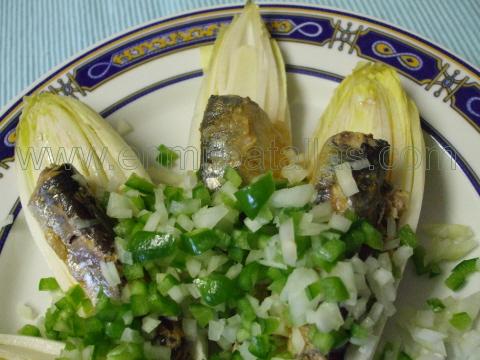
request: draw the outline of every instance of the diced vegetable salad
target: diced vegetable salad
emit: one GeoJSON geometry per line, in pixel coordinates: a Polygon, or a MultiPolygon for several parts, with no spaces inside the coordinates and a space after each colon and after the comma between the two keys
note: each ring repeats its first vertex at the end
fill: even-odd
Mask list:
{"type": "MultiPolygon", "coordinates": [[[[219,359],[292,359],[304,352],[314,349],[326,354],[350,342],[368,353],[379,335],[374,331],[382,316],[393,314],[398,281],[408,258],[412,255],[416,240],[408,228],[399,228],[400,240],[387,239],[373,226],[350,211],[344,214],[334,213],[328,203],[312,204],[316,192],[311,184],[290,185],[276,182],[268,172],[246,186],[234,169],[227,169],[222,187],[213,194],[192,173],[186,174],[182,186],[155,185],[135,175],[131,176],[121,190],[110,194],[106,203],[107,214],[117,221],[115,245],[119,266],[105,267],[106,279],[122,280],[122,299],[114,300],[100,294],[94,305],[85,295],[79,285],[62,294],[54,279],[43,279],[38,289],[51,292],[55,300],[39,327],[28,325],[20,331],[25,334],[63,340],[68,344],[62,358],[69,359],[176,359],[179,351],[165,341],[162,327],[174,324],[179,327],[181,346],[193,344],[198,358],[219,359]]],[[[457,315],[452,321],[458,326],[465,326],[465,316],[457,315]]]]}

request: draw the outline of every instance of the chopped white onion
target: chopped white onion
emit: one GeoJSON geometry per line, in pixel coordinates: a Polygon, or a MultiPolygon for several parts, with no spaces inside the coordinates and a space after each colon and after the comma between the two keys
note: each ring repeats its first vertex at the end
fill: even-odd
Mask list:
{"type": "Polygon", "coordinates": [[[17,307],[17,314],[22,318],[26,320],[32,321],[33,320],[38,316],[37,312],[29,305],[25,304],[19,304],[17,307]]]}
{"type": "Polygon", "coordinates": [[[353,265],[348,261],[343,261],[337,263],[331,272],[331,276],[337,276],[341,279],[345,286],[349,294],[349,299],[344,303],[351,306],[355,305],[357,298],[357,288],[355,283],[355,279],[353,265]]]}
{"type": "Polygon", "coordinates": [[[134,342],[139,338],[141,338],[140,334],[137,331],[130,328],[126,327],[123,332],[121,336],[120,341],[125,342],[134,342]]]}
{"type": "Polygon", "coordinates": [[[244,266],[240,263],[236,263],[238,264],[235,264],[230,267],[225,275],[227,277],[231,279],[233,279],[237,277],[240,273],[243,267],[244,266]]]}
{"type": "Polygon", "coordinates": [[[186,263],[186,267],[189,274],[192,278],[193,278],[197,277],[200,272],[202,264],[201,263],[201,262],[192,257],[191,257],[187,259],[186,263]]]}
{"type": "Polygon", "coordinates": [[[296,207],[296,208],[305,206],[307,203],[311,201],[315,193],[314,185],[310,184],[306,184],[284,189],[277,190],[273,193],[270,201],[272,206],[276,208],[296,207]]]}
{"type": "Polygon", "coordinates": [[[221,204],[213,207],[205,207],[201,208],[198,212],[193,215],[192,219],[194,223],[196,228],[207,228],[212,229],[222,218],[226,216],[229,210],[225,205],[221,204]]]}
{"type": "Polygon", "coordinates": [[[155,183],[165,184],[170,185],[177,186],[182,183],[183,179],[183,175],[171,169],[160,166],[153,166],[146,169],[149,175],[155,183]]]}
{"type": "Polygon", "coordinates": [[[307,322],[311,324],[315,324],[320,331],[325,332],[329,332],[333,330],[337,330],[343,325],[344,321],[337,304],[324,302],[315,311],[309,310],[306,314],[306,318],[307,322]]]}
{"type": "Polygon", "coordinates": [[[127,244],[127,243],[123,238],[117,237],[115,239],[115,249],[118,256],[118,258],[123,264],[127,264],[129,265],[133,264],[132,253],[126,250],[127,244]]]}
{"type": "Polygon", "coordinates": [[[228,258],[224,255],[213,255],[215,256],[211,256],[208,262],[207,269],[207,274],[209,274],[213,272],[227,262],[228,262],[228,258]]]}
{"type": "Polygon", "coordinates": [[[182,325],[183,331],[187,339],[188,340],[192,341],[196,339],[197,337],[197,324],[195,320],[194,319],[184,318],[182,321],[182,325]]]}
{"type": "Polygon", "coordinates": [[[113,192],[109,194],[109,199],[107,207],[107,215],[112,218],[121,219],[132,218],[133,214],[133,209],[132,211],[130,200],[125,196],[113,192]]]}
{"type": "Polygon", "coordinates": [[[212,341],[218,341],[220,338],[224,330],[225,326],[225,319],[220,319],[218,320],[213,320],[209,321],[208,326],[208,339],[212,341]]]}
{"type": "Polygon", "coordinates": [[[253,322],[251,326],[251,332],[252,336],[257,336],[262,334],[262,332],[260,324],[256,322],[253,322]]]}
{"type": "Polygon", "coordinates": [[[149,315],[150,316],[145,316],[142,320],[142,330],[147,333],[151,333],[155,328],[157,328],[161,321],[154,317],[149,315]]]}
{"type": "Polygon", "coordinates": [[[186,284],[185,286],[191,296],[195,299],[199,299],[201,296],[201,295],[197,287],[193,284],[186,284]]]}
{"type": "Polygon", "coordinates": [[[129,310],[130,311],[126,311],[122,316],[122,317],[124,324],[128,326],[129,325],[132,323],[134,316],[133,318],[133,313],[129,310]]]}
{"type": "Polygon", "coordinates": [[[303,350],[305,346],[305,341],[301,332],[298,327],[294,327],[293,329],[292,327],[291,337],[292,353],[295,355],[299,355],[303,350]]]}
{"type": "Polygon", "coordinates": [[[388,239],[392,239],[395,238],[396,234],[396,221],[392,216],[388,216],[387,219],[387,237],[388,239]]]}
{"type": "Polygon", "coordinates": [[[148,360],[170,360],[171,358],[171,350],[169,347],[165,346],[157,345],[153,346],[150,342],[145,342],[144,344],[144,348],[145,356],[146,356],[148,360]]]}
{"type": "Polygon", "coordinates": [[[359,192],[358,187],[352,173],[352,169],[349,163],[346,162],[341,164],[334,167],[334,171],[339,185],[343,193],[347,198],[359,192]]]}
{"type": "Polygon", "coordinates": [[[158,210],[156,211],[150,215],[143,229],[145,231],[149,231],[151,232],[156,230],[159,225],[165,223],[168,219],[168,214],[166,211],[158,210]]]}
{"type": "Polygon", "coordinates": [[[303,213],[299,226],[299,235],[304,236],[313,236],[318,235],[322,232],[329,229],[328,225],[324,224],[314,223],[313,220],[313,215],[310,213],[305,213],[304,215],[303,213]]]}
{"type": "Polygon", "coordinates": [[[108,262],[100,261],[100,266],[102,274],[103,275],[110,286],[114,287],[120,284],[121,282],[117,269],[114,262],[108,262]]]}
{"type": "Polygon", "coordinates": [[[280,243],[284,262],[289,265],[294,267],[297,260],[297,249],[295,240],[294,227],[293,219],[289,217],[287,220],[283,221],[280,225],[279,231],[280,243]]]}
{"type": "Polygon", "coordinates": [[[193,230],[194,226],[194,224],[192,220],[187,216],[183,214],[181,214],[176,218],[176,222],[186,231],[189,232],[193,230]]]}
{"type": "Polygon", "coordinates": [[[329,220],[331,216],[333,211],[330,202],[324,202],[316,205],[310,210],[310,212],[313,216],[313,220],[320,222],[325,222],[329,220]]]}
{"type": "Polygon", "coordinates": [[[294,185],[292,184],[297,184],[303,181],[308,175],[308,171],[304,168],[301,166],[297,164],[289,164],[281,169],[281,174],[283,178],[287,179],[289,184],[294,185]]]}
{"type": "Polygon", "coordinates": [[[338,230],[342,232],[347,232],[349,229],[352,223],[350,220],[343,216],[337,213],[333,213],[328,224],[329,227],[338,230]]]}
{"type": "Polygon", "coordinates": [[[246,260],[245,258],[245,263],[248,264],[252,262],[255,262],[263,258],[264,254],[265,253],[261,250],[251,250],[248,254],[246,260]]]}
{"type": "Polygon", "coordinates": [[[184,299],[187,294],[185,289],[184,289],[182,285],[176,285],[171,288],[170,289],[167,294],[177,303],[181,303],[184,299]]]}
{"type": "Polygon", "coordinates": [[[367,158],[364,158],[350,162],[349,163],[352,170],[356,170],[355,171],[364,169],[370,167],[371,164],[367,158]]]}

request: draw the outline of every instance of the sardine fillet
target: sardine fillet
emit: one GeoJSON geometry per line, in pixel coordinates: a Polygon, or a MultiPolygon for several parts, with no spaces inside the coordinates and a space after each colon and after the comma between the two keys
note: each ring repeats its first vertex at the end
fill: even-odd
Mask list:
{"type": "Polygon", "coordinates": [[[254,102],[248,98],[232,95],[225,96],[210,96],[201,126],[201,144],[202,156],[201,173],[204,183],[212,190],[217,189],[221,184],[225,169],[229,166],[236,169],[244,181],[248,182],[257,176],[271,170],[274,176],[278,178],[282,167],[289,163],[283,152],[290,143],[290,135],[284,124],[278,122],[272,123],[265,112],[254,102]]]}
{"type": "Polygon", "coordinates": [[[54,165],[43,170],[40,175],[35,189],[29,201],[29,208],[43,230],[47,240],[59,258],[65,262],[70,272],[86,291],[90,298],[94,299],[101,289],[108,297],[119,297],[119,291],[117,287],[111,287],[101,271],[101,262],[110,262],[116,260],[113,250],[114,234],[111,223],[103,210],[97,203],[81,175],[69,163],[58,166],[54,165]]]}

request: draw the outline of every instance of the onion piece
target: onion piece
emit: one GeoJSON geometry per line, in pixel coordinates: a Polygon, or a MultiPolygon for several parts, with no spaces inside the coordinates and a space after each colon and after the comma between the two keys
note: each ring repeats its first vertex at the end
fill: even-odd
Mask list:
{"type": "Polygon", "coordinates": [[[289,218],[281,223],[279,230],[280,243],[284,262],[288,265],[295,266],[297,259],[297,249],[295,239],[293,218],[289,218]]]}
{"type": "Polygon", "coordinates": [[[334,229],[338,230],[342,232],[347,232],[349,229],[352,223],[350,220],[343,216],[337,213],[334,213],[331,217],[328,226],[334,229]]]}
{"type": "Polygon", "coordinates": [[[151,333],[155,328],[157,328],[161,321],[149,315],[150,316],[145,316],[142,320],[142,330],[147,333],[151,333]]]}
{"type": "Polygon", "coordinates": [[[341,164],[334,167],[334,171],[339,185],[342,191],[347,198],[359,192],[358,187],[352,173],[352,169],[349,163],[347,162],[341,164]]]}
{"type": "Polygon", "coordinates": [[[114,287],[120,284],[121,282],[117,269],[114,262],[108,262],[100,261],[100,266],[102,274],[105,278],[109,284],[110,286],[114,287]]]}
{"type": "Polygon", "coordinates": [[[219,320],[210,320],[208,324],[208,339],[212,341],[216,341],[220,340],[220,338],[224,330],[225,326],[225,319],[221,319],[219,320]]]}
{"type": "Polygon", "coordinates": [[[297,208],[305,206],[309,202],[311,201],[315,193],[314,185],[310,184],[303,185],[299,185],[294,187],[283,189],[278,190],[273,193],[270,200],[271,205],[276,208],[283,208],[292,207],[297,208]]]}
{"type": "Polygon", "coordinates": [[[204,207],[194,214],[192,218],[196,228],[207,228],[211,229],[223,218],[228,214],[229,210],[225,205],[221,204],[213,207],[204,207]]]}

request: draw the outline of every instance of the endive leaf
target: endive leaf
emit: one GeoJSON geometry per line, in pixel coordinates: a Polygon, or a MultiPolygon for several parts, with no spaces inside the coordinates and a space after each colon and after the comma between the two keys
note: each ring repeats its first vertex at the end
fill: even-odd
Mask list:
{"type": "Polygon", "coordinates": [[[387,174],[391,184],[397,189],[404,190],[409,196],[409,202],[406,212],[400,220],[400,225],[408,223],[413,229],[417,226],[423,194],[425,169],[425,149],[418,111],[413,101],[409,99],[402,87],[399,77],[395,70],[383,64],[362,62],[358,64],[351,74],[345,78],[337,88],[314,133],[314,137],[309,143],[308,156],[311,174],[315,172],[315,160],[323,145],[329,137],[344,131],[360,132],[370,134],[375,138],[386,140],[391,145],[389,164],[391,169],[387,174]]]}
{"type": "Polygon", "coordinates": [[[258,6],[249,1],[239,15],[237,15],[229,25],[220,30],[212,50],[207,49],[211,54],[202,54],[202,62],[208,64],[204,69],[204,76],[197,100],[195,108],[190,137],[190,145],[200,149],[200,133],[199,129],[208,100],[211,95],[238,95],[244,97],[248,97],[259,105],[267,114],[272,122],[283,122],[290,130],[290,118],[287,101],[285,65],[277,43],[271,37],[260,15],[258,6]],[[205,60],[206,55],[210,56],[209,61],[205,60]]]}
{"type": "Polygon", "coordinates": [[[39,175],[43,169],[53,164],[70,163],[84,176],[90,188],[99,196],[105,191],[112,191],[125,182],[133,172],[148,179],[148,175],[134,152],[102,117],[86,105],[75,99],[46,93],[25,98],[25,106],[17,130],[17,138],[15,152],[15,161],[21,202],[27,223],[34,239],[59,283],[64,291],[76,283],[65,263],[59,258],[46,239],[43,231],[29,209],[28,204],[39,175]]]}

